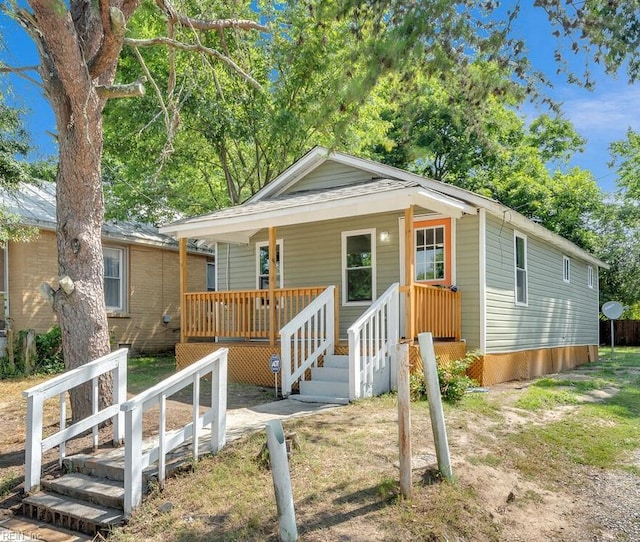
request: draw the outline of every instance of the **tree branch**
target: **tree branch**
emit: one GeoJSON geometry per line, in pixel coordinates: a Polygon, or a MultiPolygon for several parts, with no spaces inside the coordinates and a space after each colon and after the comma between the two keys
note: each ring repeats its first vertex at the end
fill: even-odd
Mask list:
{"type": "Polygon", "coordinates": [[[147,47],[151,47],[161,45],[171,47],[182,50],[192,52],[199,52],[217,58],[238,73],[245,80],[257,89],[261,89],[261,85],[230,58],[214,49],[197,44],[186,44],[179,41],[163,37],[158,37],[154,38],[144,39],[125,38],[123,43],[134,48],[147,47]]]}
{"type": "Polygon", "coordinates": [[[101,85],[96,85],[96,91],[99,97],[103,99],[118,98],[126,98],[143,96],[145,92],[144,85],[146,81],[146,77],[141,77],[140,79],[134,82],[127,84],[101,85]]]}
{"type": "Polygon", "coordinates": [[[224,19],[206,20],[188,17],[179,13],[168,0],[156,0],[156,4],[167,16],[172,21],[176,22],[182,26],[202,31],[216,30],[220,30],[228,28],[236,28],[246,30],[258,30],[264,32],[269,32],[268,27],[251,20],[239,19],[224,19]]]}
{"type": "Polygon", "coordinates": [[[44,88],[41,82],[34,78],[26,74],[25,72],[33,71],[38,72],[38,66],[34,66],[14,67],[9,66],[0,64],[0,73],[12,73],[26,80],[40,88],[44,88]]]}
{"type": "Polygon", "coordinates": [[[88,64],[89,73],[94,78],[115,67],[122,45],[122,41],[126,31],[126,22],[125,17],[122,11],[116,7],[110,6],[106,0],[99,1],[101,18],[103,29],[103,40],[100,47],[88,64]]]}

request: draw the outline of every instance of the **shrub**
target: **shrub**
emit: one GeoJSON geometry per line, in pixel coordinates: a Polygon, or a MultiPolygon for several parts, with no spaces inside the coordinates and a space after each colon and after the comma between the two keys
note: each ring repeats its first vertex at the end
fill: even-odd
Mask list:
{"type": "MultiPolygon", "coordinates": [[[[470,352],[464,358],[460,359],[442,362],[438,360],[437,369],[440,391],[443,400],[452,403],[460,401],[468,389],[477,385],[476,381],[466,375],[466,369],[480,357],[476,352],[470,352]]],[[[412,401],[427,399],[426,386],[423,373],[416,373],[410,376],[410,392],[412,401]]]]}
{"type": "Polygon", "coordinates": [[[15,376],[21,376],[27,374],[54,374],[62,372],[65,368],[62,351],[61,336],[61,331],[59,326],[54,326],[48,332],[35,335],[35,360],[32,361],[32,365],[27,371],[25,360],[25,354],[24,347],[28,330],[22,330],[17,333],[14,351],[14,364],[11,365],[7,356],[0,360],[0,377],[15,376]]]}

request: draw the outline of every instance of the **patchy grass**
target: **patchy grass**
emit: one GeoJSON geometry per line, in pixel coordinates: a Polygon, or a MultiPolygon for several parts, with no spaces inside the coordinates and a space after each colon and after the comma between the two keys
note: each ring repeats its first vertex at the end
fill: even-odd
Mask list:
{"type": "Polygon", "coordinates": [[[167,355],[164,356],[131,357],[128,361],[127,384],[129,393],[137,394],[147,389],[176,372],[175,357],[167,355]]]}

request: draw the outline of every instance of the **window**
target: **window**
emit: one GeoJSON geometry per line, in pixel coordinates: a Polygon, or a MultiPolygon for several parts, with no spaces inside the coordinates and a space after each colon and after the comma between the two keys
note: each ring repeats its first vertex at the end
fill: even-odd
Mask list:
{"type": "Polygon", "coordinates": [[[125,279],[124,275],[125,267],[125,250],[121,248],[105,247],[103,249],[104,273],[104,291],[105,303],[107,310],[119,312],[123,312],[126,310],[125,303],[125,279]]]}
{"type": "MultiPolygon", "coordinates": [[[[269,245],[267,241],[262,243],[256,243],[257,277],[257,289],[269,289],[269,245]]],[[[283,252],[282,247],[282,240],[277,240],[276,245],[276,287],[283,288],[282,265],[282,256],[283,252]]]]}
{"type": "Polygon", "coordinates": [[[207,291],[216,291],[216,273],[215,260],[212,258],[208,258],[206,264],[206,283],[207,291]]]}
{"type": "Polygon", "coordinates": [[[526,237],[516,232],[514,235],[514,251],[515,281],[515,301],[516,305],[527,305],[528,301],[527,267],[527,241],[526,237]]]}
{"type": "Polygon", "coordinates": [[[375,300],[375,292],[376,288],[375,279],[375,229],[346,232],[342,233],[343,304],[368,304],[375,300]]]}
{"type": "Polygon", "coordinates": [[[450,285],[452,280],[451,239],[451,219],[435,219],[437,220],[422,221],[414,223],[415,259],[415,281],[428,282],[435,285],[450,285]]]}
{"type": "Polygon", "coordinates": [[[594,275],[593,271],[594,271],[592,266],[588,266],[587,269],[587,284],[589,288],[593,288],[594,286],[594,275]]]}
{"type": "Polygon", "coordinates": [[[571,267],[571,261],[569,257],[563,256],[563,281],[567,283],[570,283],[571,267]]]}

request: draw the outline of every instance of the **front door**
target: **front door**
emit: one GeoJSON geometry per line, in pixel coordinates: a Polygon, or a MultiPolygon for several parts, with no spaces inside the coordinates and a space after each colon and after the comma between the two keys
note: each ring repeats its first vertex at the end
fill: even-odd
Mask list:
{"type": "Polygon", "coordinates": [[[452,276],[451,221],[450,217],[441,219],[415,221],[413,238],[414,248],[414,281],[436,286],[448,286],[452,284],[452,276]]]}

